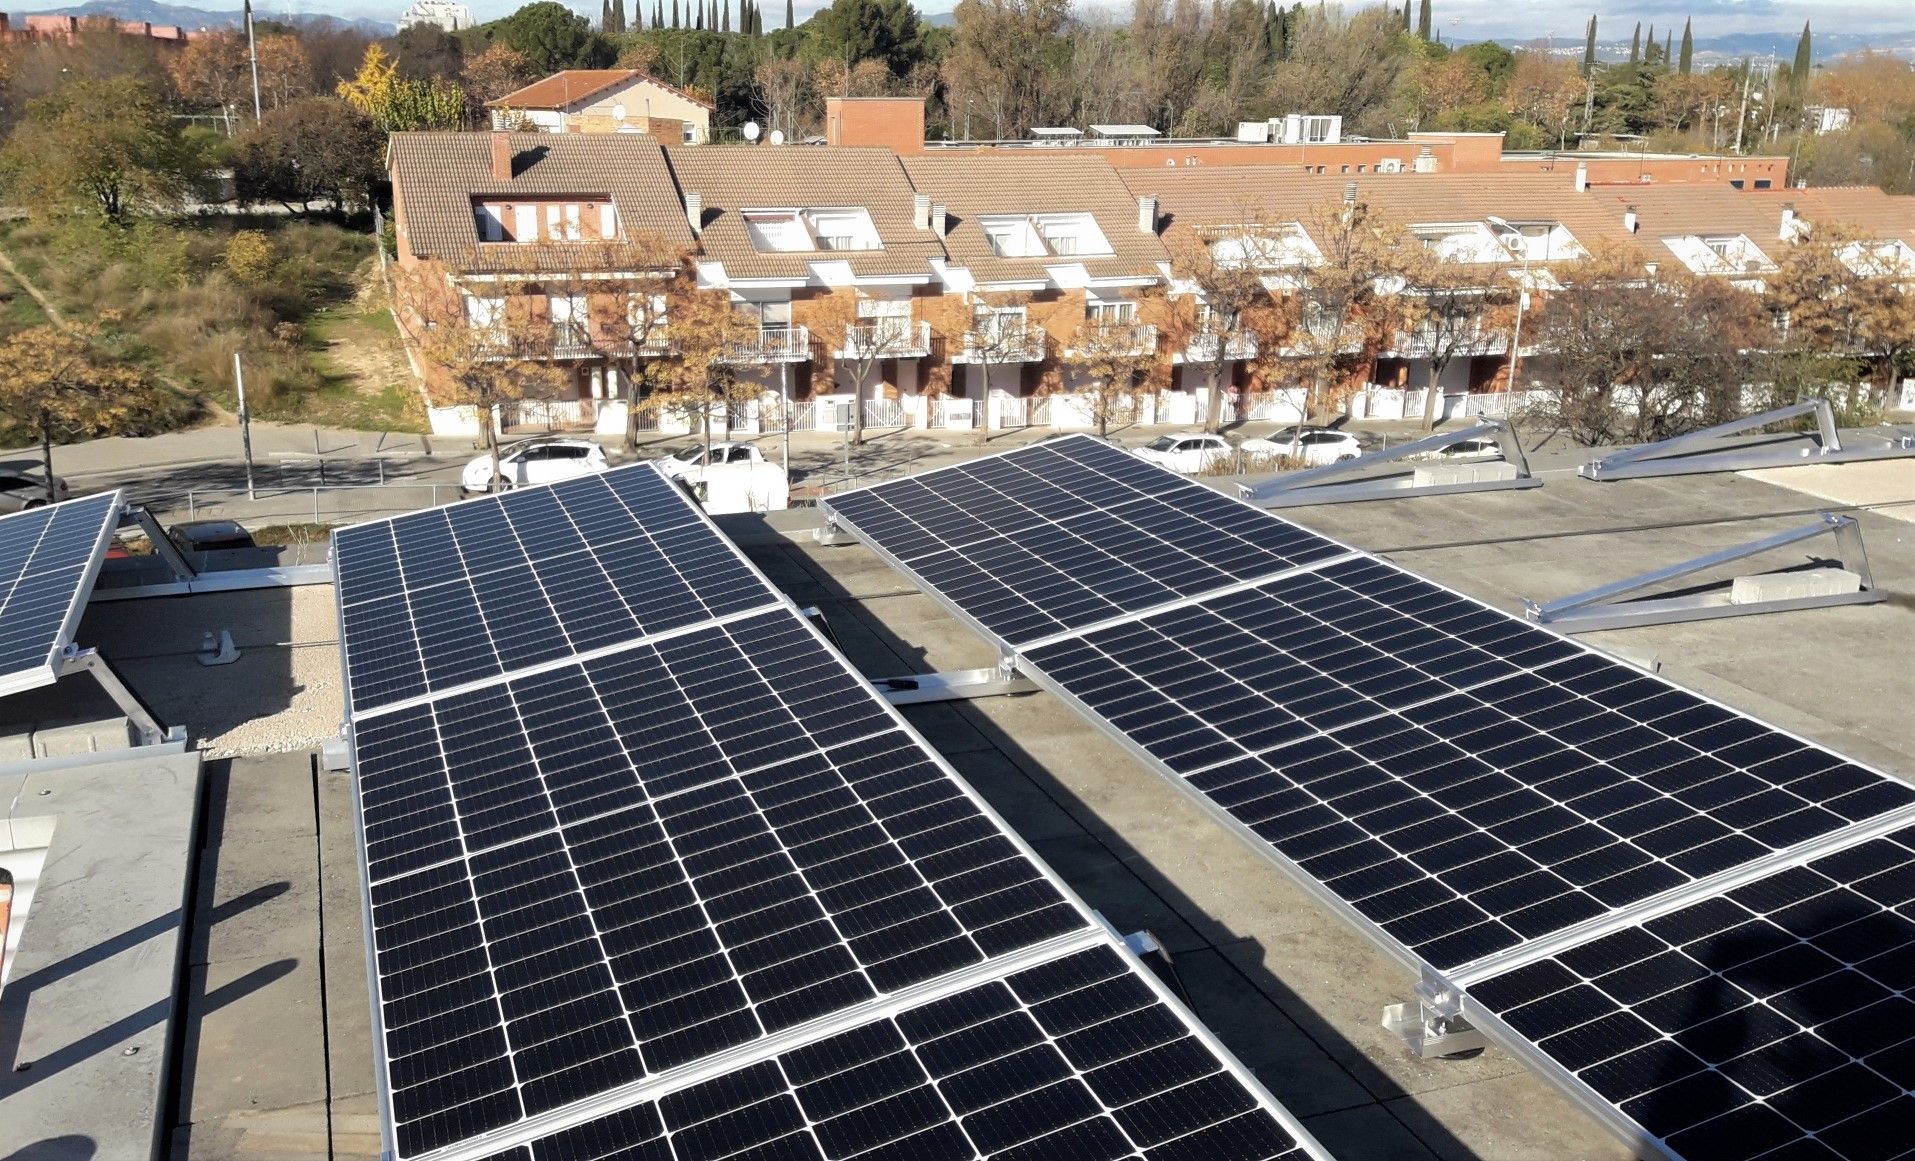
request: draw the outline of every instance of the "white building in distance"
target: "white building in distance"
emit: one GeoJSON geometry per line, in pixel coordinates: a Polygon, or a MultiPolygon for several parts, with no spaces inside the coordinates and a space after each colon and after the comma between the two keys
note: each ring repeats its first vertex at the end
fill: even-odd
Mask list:
{"type": "Polygon", "coordinates": [[[415,0],[398,22],[398,28],[403,29],[417,25],[435,25],[450,33],[471,27],[476,23],[471,10],[466,4],[445,0],[415,0]]]}

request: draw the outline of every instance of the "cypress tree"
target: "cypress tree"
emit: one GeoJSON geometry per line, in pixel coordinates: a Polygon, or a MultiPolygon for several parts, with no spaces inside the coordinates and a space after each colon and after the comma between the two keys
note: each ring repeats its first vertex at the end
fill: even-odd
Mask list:
{"type": "Polygon", "coordinates": [[[652,16],[652,28],[657,29],[664,27],[663,18],[662,0],[654,0],[654,10],[652,16]]]}
{"type": "Polygon", "coordinates": [[[611,0],[602,0],[601,9],[601,22],[600,31],[608,34],[614,31],[611,4],[611,0]]]}
{"type": "Polygon", "coordinates": [[[724,0],[721,10],[720,32],[731,33],[731,5],[729,0],[724,0]]]}
{"type": "Polygon", "coordinates": [[[671,12],[671,28],[676,29],[680,28],[680,13],[679,0],[673,0],[673,4],[671,12]]]}
{"type": "Polygon", "coordinates": [[[1430,39],[1432,30],[1432,9],[1431,0],[1420,0],[1418,20],[1418,35],[1426,41],[1430,39]]]}
{"type": "Polygon", "coordinates": [[[1683,75],[1690,75],[1693,61],[1693,47],[1692,24],[1686,17],[1684,30],[1680,46],[1678,71],[1683,75]]]}
{"type": "Polygon", "coordinates": [[[703,31],[705,27],[705,5],[702,0],[694,0],[697,9],[694,24],[694,30],[703,31]]]}
{"type": "Polygon", "coordinates": [[[1673,39],[1673,31],[1666,31],[1665,40],[1661,54],[1661,61],[1666,69],[1672,59],[1673,39]]]}
{"type": "Polygon", "coordinates": [[[1790,79],[1790,88],[1799,93],[1805,89],[1812,70],[1812,36],[1809,23],[1805,21],[1804,27],[1796,46],[1790,79]]]}
{"type": "Polygon", "coordinates": [[[1595,67],[1596,55],[1598,19],[1593,13],[1588,23],[1585,50],[1582,68],[1582,75],[1587,76],[1592,75],[1595,67]]]}
{"type": "Polygon", "coordinates": [[[1641,42],[1642,26],[1641,22],[1637,22],[1632,37],[1629,62],[1632,66],[1641,62],[1641,42]]]}
{"type": "Polygon", "coordinates": [[[795,27],[792,0],[786,0],[786,9],[785,14],[786,24],[785,26],[787,30],[791,29],[795,27]]]}
{"type": "Polygon", "coordinates": [[[1405,32],[1411,31],[1412,26],[1412,21],[1411,0],[1404,0],[1402,16],[1402,27],[1405,32]]]}

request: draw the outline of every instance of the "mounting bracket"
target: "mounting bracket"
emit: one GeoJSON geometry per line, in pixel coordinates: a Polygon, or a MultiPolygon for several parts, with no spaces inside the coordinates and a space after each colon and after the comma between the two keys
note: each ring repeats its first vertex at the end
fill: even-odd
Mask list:
{"type": "Polygon", "coordinates": [[[1012,658],[1004,658],[995,666],[877,679],[874,684],[892,705],[907,705],[1036,692],[1037,686],[1016,672],[1012,658]]]}
{"type": "Polygon", "coordinates": [[[1574,633],[1841,605],[1876,603],[1886,598],[1873,584],[1860,526],[1852,517],[1823,512],[1816,522],[1547,602],[1523,599],[1528,619],[1570,633],[1574,633]],[[1740,577],[1731,588],[1716,587],[1669,596],[1622,600],[1628,594],[1831,532],[1835,536],[1843,568],[1798,573],[1774,572],[1740,577]]]}
{"type": "Polygon", "coordinates": [[[95,649],[80,649],[70,645],[62,658],[60,675],[64,677],[83,671],[91,674],[102,689],[128,718],[143,745],[185,741],[186,733],[183,727],[165,727],[145,704],[119,677],[104,657],[95,649]]]}
{"type": "Polygon", "coordinates": [[[1832,406],[1827,399],[1818,398],[1705,428],[1688,434],[1610,454],[1582,465],[1577,472],[1591,481],[1609,481],[1688,474],[1737,471],[1818,463],[1835,463],[1915,456],[1915,434],[1893,427],[1875,443],[1845,446],[1837,429],[1832,406]],[[1773,440],[1721,447],[1715,441],[1813,413],[1816,418],[1818,443],[1812,447],[1791,447],[1773,440]]]}
{"type": "Polygon", "coordinates": [[[827,519],[821,526],[814,530],[813,535],[814,541],[821,546],[834,546],[855,543],[855,538],[841,531],[834,520],[827,519]]]}
{"type": "Polygon", "coordinates": [[[1381,1023],[1383,1027],[1399,1036],[1413,1053],[1423,1058],[1452,1057],[1480,1052],[1490,1042],[1463,1016],[1461,996],[1454,987],[1426,970],[1416,989],[1417,999],[1385,1006],[1381,1023]]]}
{"type": "Polygon", "coordinates": [[[1465,429],[1439,433],[1381,451],[1293,473],[1255,485],[1238,485],[1243,500],[1269,508],[1540,487],[1543,481],[1532,474],[1517,435],[1505,420],[1487,420],[1465,429]],[[1503,450],[1502,461],[1441,461],[1406,465],[1408,472],[1349,480],[1345,478],[1466,440],[1494,434],[1503,450]]]}

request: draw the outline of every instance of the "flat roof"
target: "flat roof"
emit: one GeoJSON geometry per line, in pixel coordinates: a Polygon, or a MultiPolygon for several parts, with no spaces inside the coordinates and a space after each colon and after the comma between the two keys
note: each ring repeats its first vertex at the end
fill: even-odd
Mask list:
{"type": "Polygon", "coordinates": [[[1089,127],[1093,133],[1103,136],[1141,136],[1154,137],[1161,136],[1160,132],[1152,127],[1144,125],[1121,124],[1109,125],[1094,124],[1089,127]]]}

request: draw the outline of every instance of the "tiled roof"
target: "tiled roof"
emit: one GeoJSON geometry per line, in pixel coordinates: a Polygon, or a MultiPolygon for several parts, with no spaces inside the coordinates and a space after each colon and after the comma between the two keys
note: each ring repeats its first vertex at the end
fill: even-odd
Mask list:
{"type": "Polygon", "coordinates": [[[969,268],[980,283],[1042,279],[1047,266],[1082,264],[1093,279],[1153,275],[1169,256],[1158,236],[1138,230],[1136,200],[1105,157],[1095,151],[1045,150],[1028,154],[998,153],[906,157],[901,160],[914,188],[947,207],[949,226],[945,247],[953,264],[969,268]],[[1112,256],[1012,258],[997,257],[977,219],[982,214],[1091,213],[1111,246],[1112,256]]]}
{"type": "MultiPolygon", "coordinates": [[[[506,134],[514,153],[514,176],[504,181],[491,174],[491,133],[409,132],[392,134],[388,153],[395,187],[403,207],[408,242],[416,256],[438,259],[457,271],[513,270],[524,250],[480,242],[473,211],[474,198],[515,195],[607,195],[613,200],[622,232],[627,239],[650,234],[674,250],[690,249],[692,238],[658,142],[641,134],[506,134]]],[[[562,251],[565,247],[542,247],[548,251],[562,251]]]]}
{"type": "Polygon", "coordinates": [[[680,194],[698,193],[703,199],[703,229],[699,242],[705,257],[723,264],[728,278],[805,278],[816,262],[845,261],[856,276],[930,275],[932,259],[945,257],[945,250],[932,230],[917,230],[912,221],[913,192],[895,154],[880,148],[781,147],[765,146],[746,148],[694,146],[666,150],[680,194]],[[859,206],[868,210],[883,246],[883,250],[771,253],[759,251],[751,242],[739,211],[752,208],[818,209],[859,206]]]}
{"type": "Polygon", "coordinates": [[[637,69],[574,69],[560,71],[488,103],[488,107],[519,109],[563,109],[588,99],[601,92],[634,79],[645,80],[711,110],[715,110],[715,105],[637,69]]]}
{"type": "MultiPolygon", "coordinates": [[[[1121,171],[1124,181],[1136,195],[1157,195],[1166,223],[1166,239],[1176,246],[1193,227],[1260,219],[1272,225],[1299,222],[1307,228],[1320,213],[1337,211],[1350,185],[1373,213],[1408,225],[1481,221],[1492,215],[1515,221],[1559,221],[1586,249],[1604,243],[1641,245],[1642,238],[1632,238],[1623,223],[1623,205],[1641,191],[1597,186],[1577,196],[1570,174],[1442,175],[1421,174],[1313,175],[1292,166],[1209,167],[1121,171]]],[[[1677,197],[1694,195],[1708,188],[1690,185],[1672,188],[1677,197]]]]}

